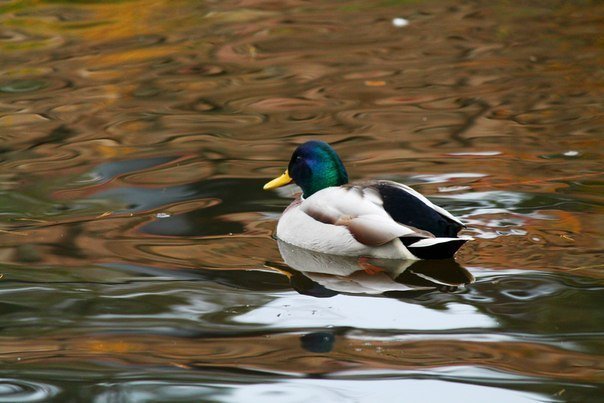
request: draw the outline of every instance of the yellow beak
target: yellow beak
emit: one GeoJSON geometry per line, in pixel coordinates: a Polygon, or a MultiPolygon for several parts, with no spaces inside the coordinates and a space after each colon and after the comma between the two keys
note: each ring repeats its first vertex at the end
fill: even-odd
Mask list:
{"type": "Polygon", "coordinates": [[[289,175],[287,169],[282,175],[272,180],[264,185],[263,188],[264,190],[268,190],[280,187],[289,184],[292,180],[292,179],[289,175]]]}

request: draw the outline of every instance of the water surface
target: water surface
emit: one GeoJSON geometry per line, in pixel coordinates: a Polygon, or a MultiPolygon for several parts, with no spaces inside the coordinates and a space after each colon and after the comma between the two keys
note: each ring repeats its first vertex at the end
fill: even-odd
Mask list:
{"type": "Polygon", "coordinates": [[[0,5],[0,401],[203,401],[322,402],[345,401],[594,402],[604,392],[603,129],[604,4],[597,1],[471,1],[281,2],[259,1],[47,1],[9,0],[0,5]],[[350,272],[322,273],[286,259],[273,237],[276,221],[296,190],[262,192],[262,183],[282,172],[295,146],[309,139],[327,140],[338,150],[353,180],[384,178],[407,183],[462,219],[475,239],[457,254],[457,261],[426,267],[397,267],[390,274],[356,271],[354,263],[330,263],[350,272]],[[392,18],[406,18],[408,26],[396,27],[392,18]],[[431,279],[444,277],[443,284],[430,287],[431,279]]]}

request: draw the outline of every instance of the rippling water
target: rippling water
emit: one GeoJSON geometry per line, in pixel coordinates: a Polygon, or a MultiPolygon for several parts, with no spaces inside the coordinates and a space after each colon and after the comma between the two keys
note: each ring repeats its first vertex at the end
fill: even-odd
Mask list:
{"type": "Polygon", "coordinates": [[[0,402],[75,401],[115,402],[148,401],[358,401],[569,402],[598,401],[604,393],[604,352],[603,177],[604,3],[597,1],[337,1],[106,1],[4,0],[0,8],[0,402]],[[263,193],[261,184],[283,170],[295,145],[315,137],[331,142],[340,153],[354,179],[383,178],[406,182],[463,219],[475,240],[461,250],[455,263],[397,265],[377,274],[365,271],[353,260],[309,257],[272,239],[276,221],[295,190],[263,193]],[[392,18],[406,18],[408,26],[394,26],[392,18]]]}

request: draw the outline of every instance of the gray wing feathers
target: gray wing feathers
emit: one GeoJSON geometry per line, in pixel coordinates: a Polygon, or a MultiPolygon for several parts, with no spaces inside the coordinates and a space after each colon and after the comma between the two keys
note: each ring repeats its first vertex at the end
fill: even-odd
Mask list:
{"type": "Polygon", "coordinates": [[[379,246],[391,241],[396,238],[410,236],[423,238],[431,236],[425,232],[417,230],[394,221],[390,215],[382,208],[382,200],[378,192],[374,189],[353,186],[349,187],[328,188],[318,192],[303,201],[301,207],[304,212],[314,219],[325,224],[345,226],[353,237],[360,243],[370,246],[379,246]]]}

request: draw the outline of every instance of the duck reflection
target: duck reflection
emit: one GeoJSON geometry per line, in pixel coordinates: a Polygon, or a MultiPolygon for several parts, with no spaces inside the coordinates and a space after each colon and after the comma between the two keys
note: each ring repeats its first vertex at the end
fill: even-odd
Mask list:
{"type": "Polygon", "coordinates": [[[340,293],[377,295],[382,294],[395,296],[402,292],[439,290],[444,291],[454,291],[459,287],[474,281],[473,276],[465,269],[452,259],[440,260],[425,260],[415,261],[329,255],[307,250],[283,242],[278,240],[279,251],[285,263],[294,270],[289,277],[293,288],[302,294],[311,295],[317,297],[330,297],[340,293]]]}
{"type": "Polygon", "coordinates": [[[317,353],[326,353],[332,351],[335,341],[335,335],[329,332],[313,332],[301,336],[300,341],[301,347],[307,351],[317,353]]]}

